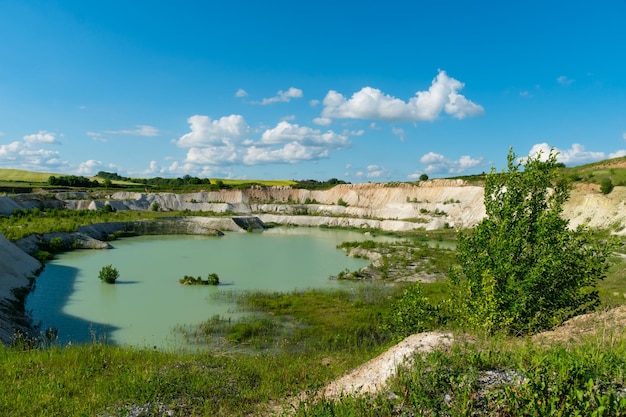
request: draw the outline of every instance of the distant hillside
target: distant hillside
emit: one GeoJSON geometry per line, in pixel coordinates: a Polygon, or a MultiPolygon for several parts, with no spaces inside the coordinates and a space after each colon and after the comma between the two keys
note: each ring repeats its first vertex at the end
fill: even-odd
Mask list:
{"type": "MultiPolygon", "coordinates": [[[[101,186],[105,186],[105,180],[109,179],[113,188],[135,189],[144,191],[146,187],[150,189],[156,188],[157,191],[167,189],[174,191],[178,189],[189,191],[194,188],[201,189],[205,188],[208,183],[220,186],[216,188],[245,188],[252,185],[273,186],[292,186],[298,183],[292,180],[251,180],[208,178],[201,180],[194,177],[185,176],[181,178],[163,178],[159,177],[147,178],[129,178],[121,177],[121,180],[115,179],[105,176],[91,176],[86,178],[91,181],[97,181],[101,186]],[[190,182],[186,180],[195,178],[196,182],[190,182]]],[[[49,177],[64,178],[85,178],[66,174],[48,173],[11,169],[0,168],[0,191],[21,192],[29,192],[34,188],[47,188],[51,186],[58,189],[58,184],[48,184],[49,177]]]]}
{"type": "Polygon", "coordinates": [[[43,183],[47,182],[48,178],[53,175],[57,175],[59,174],[36,172],[13,169],[8,169],[0,168],[0,181],[13,182],[43,183]]]}
{"type": "Polygon", "coordinates": [[[571,181],[592,184],[599,184],[605,179],[610,179],[615,186],[626,186],[626,156],[601,161],[575,167],[561,169],[562,174],[568,177],[571,181]]]}

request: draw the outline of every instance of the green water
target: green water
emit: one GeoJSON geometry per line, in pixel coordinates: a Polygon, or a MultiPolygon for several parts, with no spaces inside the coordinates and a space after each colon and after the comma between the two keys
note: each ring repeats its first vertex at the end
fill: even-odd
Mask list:
{"type": "Polygon", "coordinates": [[[124,345],[165,348],[179,346],[182,342],[173,330],[178,325],[190,325],[202,322],[216,314],[233,317],[241,313],[227,297],[219,297],[220,292],[255,290],[284,291],[312,288],[333,288],[349,284],[328,279],[344,269],[355,270],[367,265],[367,260],[348,258],[336,245],[344,241],[372,239],[357,232],[304,228],[275,228],[259,233],[229,233],[221,237],[191,236],[145,236],[114,241],[112,250],[79,250],[62,254],[48,264],[36,281],[36,288],[27,298],[26,307],[43,330],[51,326],[57,329],[59,343],[79,343],[97,339],[124,345]],[[214,271],[220,278],[221,286],[183,286],[177,281],[185,275],[206,277],[214,271]],[[120,277],[115,285],[102,283],[98,278],[99,269],[110,264],[119,270],[120,277]]]}

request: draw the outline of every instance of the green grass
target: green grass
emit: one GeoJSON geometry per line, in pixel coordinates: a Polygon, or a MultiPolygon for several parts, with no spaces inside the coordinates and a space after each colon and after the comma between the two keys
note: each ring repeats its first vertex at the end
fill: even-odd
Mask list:
{"type": "Polygon", "coordinates": [[[101,415],[106,411],[110,415],[125,415],[132,405],[152,405],[153,412],[145,415],[166,415],[155,412],[161,406],[175,411],[174,416],[254,415],[272,401],[279,401],[289,395],[316,388],[354,364],[351,354],[337,354],[329,365],[320,367],[323,357],[318,354],[294,355],[245,355],[221,356],[208,353],[169,353],[119,348],[96,342],[89,345],[40,349],[25,351],[0,345],[0,382],[3,388],[0,393],[0,415],[32,417],[41,416],[88,416],[101,415]]]}
{"type": "Polygon", "coordinates": [[[448,352],[439,351],[423,357],[416,357],[413,365],[401,372],[394,378],[389,390],[372,396],[358,398],[342,397],[340,401],[326,400],[304,402],[297,410],[296,416],[343,416],[428,415],[465,416],[475,415],[506,416],[626,416],[625,374],[626,364],[626,336],[621,332],[612,339],[589,338],[574,346],[557,345],[545,346],[534,344],[529,339],[519,340],[492,338],[457,344],[448,352]],[[495,374],[508,383],[487,383],[496,380],[495,374]]]}
{"type": "MultiPolygon", "coordinates": [[[[174,416],[263,415],[275,404],[274,415],[288,399],[303,393],[312,393],[340,375],[373,357],[389,346],[392,339],[382,328],[389,308],[400,296],[405,286],[387,286],[365,283],[344,291],[299,291],[286,293],[249,292],[238,298],[241,309],[255,311],[249,318],[227,322],[215,317],[197,328],[185,328],[191,338],[205,347],[197,352],[165,352],[116,347],[97,341],[86,345],[34,348],[30,345],[0,346],[0,415],[41,416],[127,415],[134,405],[152,407],[150,415],[163,415],[163,409],[173,410],[174,416]],[[221,342],[219,351],[210,343],[217,339],[221,342]]],[[[391,384],[392,396],[388,392],[363,399],[345,397],[338,401],[306,402],[295,409],[296,416],[425,415],[468,415],[473,411],[488,410],[490,415],[545,415],[560,412],[564,415],[593,415],[618,415],[625,412],[626,403],[613,394],[624,387],[626,363],[626,338],[623,333],[608,337],[590,340],[578,347],[539,347],[530,343],[530,339],[480,338],[473,344],[460,344],[449,352],[439,352],[415,361],[415,365],[400,374],[391,384]],[[488,396],[481,391],[479,379],[487,370],[514,371],[529,381],[524,385],[490,389],[488,396]],[[598,412],[600,403],[607,408],[604,414],[598,412]]],[[[600,286],[601,293],[624,287],[623,268],[615,265],[600,286]]],[[[424,294],[434,303],[448,297],[447,282],[422,285],[424,294]]]]}
{"type": "Polygon", "coordinates": [[[266,186],[291,186],[296,184],[296,182],[291,180],[247,180],[227,179],[211,178],[211,183],[216,183],[218,180],[222,182],[227,185],[238,186],[244,184],[258,184],[266,186]]]}
{"type": "Polygon", "coordinates": [[[36,172],[13,169],[0,168],[0,182],[5,181],[9,182],[13,181],[37,183],[46,183],[48,179],[51,175],[56,175],[58,174],[48,173],[36,172]]]}
{"type": "MultiPolygon", "coordinates": [[[[48,178],[51,176],[63,176],[60,174],[38,172],[4,168],[0,168],[0,188],[9,189],[13,188],[36,187],[48,188],[48,178]]],[[[229,179],[211,178],[211,183],[214,184],[220,181],[224,184],[235,188],[255,184],[265,186],[291,186],[297,183],[291,180],[245,180],[229,179]]],[[[137,179],[133,182],[112,180],[112,184],[122,188],[140,189],[142,190],[146,187],[141,184],[142,179],[137,179]]],[[[195,190],[206,189],[206,185],[200,185],[196,187],[185,186],[186,191],[192,192],[195,190]]],[[[104,180],[97,177],[89,177],[90,180],[96,180],[102,184],[104,180]]]]}
{"type": "Polygon", "coordinates": [[[600,184],[603,179],[607,178],[611,179],[612,183],[617,186],[626,186],[626,167],[618,167],[617,165],[626,163],[626,157],[621,157],[570,168],[561,168],[560,173],[575,182],[589,183],[596,184],[600,184]]]}
{"type": "Polygon", "coordinates": [[[79,210],[75,211],[57,210],[53,210],[43,211],[36,209],[27,211],[24,216],[14,216],[6,217],[0,216],[0,232],[8,239],[14,241],[32,234],[40,234],[52,232],[73,232],[78,230],[78,227],[96,223],[113,222],[125,222],[154,219],[168,215],[172,217],[172,213],[139,212],[130,210],[115,212],[109,212],[93,210],[79,210]]]}

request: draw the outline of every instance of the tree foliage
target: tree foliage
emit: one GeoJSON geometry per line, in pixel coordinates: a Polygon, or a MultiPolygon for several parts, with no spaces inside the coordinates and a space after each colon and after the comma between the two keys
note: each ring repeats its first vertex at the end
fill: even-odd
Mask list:
{"type": "Polygon", "coordinates": [[[601,181],[600,185],[600,189],[601,193],[606,195],[607,194],[611,193],[614,187],[614,185],[611,179],[609,178],[605,178],[601,181]]]}
{"type": "Polygon", "coordinates": [[[612,248],[612,242],[596,240],[584,226],[571,231],[568,227],[568,221],[562,218],[562,206],[569,197],[569,187],[564,179],[556,180],[557,168],[556,155],[552,150],[544,162],[540,156],[527,158],[522,166],[511,149],[508,155],[507,170],[499,175],[493,170],[486,178],[484,191],[486,216],[471,232],[460,232],[457,246],[459,265],[452,273],[453,301],[462,320],[471,327],[480,328],[490,333],[501,331],[517,334],[530,333],[552,327],[571,317],[592,310],[600,303],[595,287],[597,280],[604,278],[608,265],[608,257],[612,248]]]}
{"type": "Polygon", "coordinates": [[[119,271],[111,265],[103,266],[99,273],[99,279],[104,282],[111,284],[115,283],[115,282],[119,277],[119,271]]]}

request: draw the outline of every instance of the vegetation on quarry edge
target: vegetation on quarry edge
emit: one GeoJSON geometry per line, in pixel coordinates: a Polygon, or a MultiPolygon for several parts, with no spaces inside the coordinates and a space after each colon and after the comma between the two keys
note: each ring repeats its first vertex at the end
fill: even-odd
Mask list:
{"type": "Polygon", "coordinates": [[[552,155],[545,161],[530,158],[522,166],[511,152],[507,171],[485,176],[488,217],[474,229],[460,232],[455,257],[448,251],[428,250],[414,234],[401,235],[396,244],[346,243],[342,247],[379,255],[379,281],[364,280],[356,291],[300,291],[286,294],[257,292],[236,296],[242,307],[256,313],[236,322],[213,316],[199,326],[182,326],[177,330],[204,349],[193,352],[163,352],[118,348],[98,339],[86,346],[57,346],[52,338],[36,340],[16,336],[13,347],[0,346],[0,375],[7,388],[0,396],[0,414],[12,412],[16,415],[295,415],[299,416],[416,415],[626,415],[626,333],[599,322],[597,334],[566,344],[537,345],[529,336],[595,307],[625,304],[624,270],[612,253],[617,243],[606,234],[585,229],[568,230],[560,215],[561,204],[569,197],[565,185],[557,185],[553,194],[544,194],[554,184],[560,169],[552,155]],[[316,391],[335,377],[374,356],[409,333],[445,328],[453,330],[461,339],[449,350],[418,357],[392,380],[386,390],[373,396],[303,401],[292,408],[286,398],[316,391]],[[397,277],[393,271],[411,269],[417,274],[438,276],[432,283],[389,283],[397,277]],[[130,414],[143,406],[142,414],[130,414]]]}

